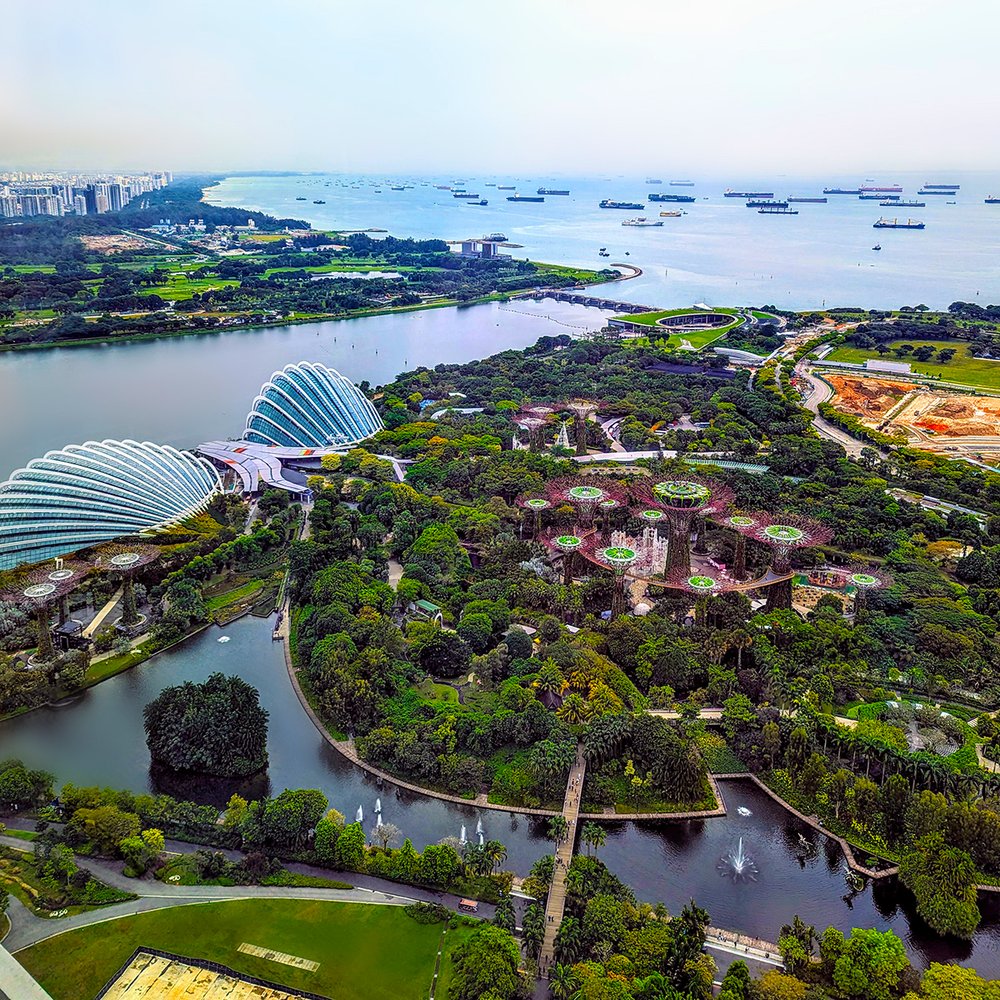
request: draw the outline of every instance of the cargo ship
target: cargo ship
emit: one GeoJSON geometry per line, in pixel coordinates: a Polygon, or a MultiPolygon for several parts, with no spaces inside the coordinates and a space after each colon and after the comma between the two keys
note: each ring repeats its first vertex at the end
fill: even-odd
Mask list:
{"type": "Polygon", "coordinates": [[[859,195],[862,193],[860,188],[848,189],[836,187],[823,188],[823,193],[827,195],[859,195]]]}
{"type": "Polygon", "coordinates": [[[916,194],[925,196],[927,195],[952,196],[957,192],[951,189],[927,188],[920,188],[916,194]]]}
{"type": "Polygon", "coordinates": [[[661,179],[647,178],[645,182],[647,184],[654,185],[658,185],[663,183],[661,179]]]}
{"type": "Polygon", "coordinates": [[[762,205],[758,210],[758,214],[775,215],[795,215],[799,214],[797,209],[792,209],[788,207],[787,203],[781,202],[774,202],[762,205]]]}
{"type": "Polygon", "coordinates": [[[652,220],[645,217],[636,217],[638,218],[623,220],[622,226],[639,227],[655,227],[662,226],[663,222],[659,220],[652,220]]]}
{"type": "Polygon", "coordinates": [[[652,202],[692,203],[696,200],[694,196],[668,193],[649,193],[648,200],[652,202]]]}
{"type": "Polygon", "coordinates": [[[541,187],[538,188],[536,194],[541,195],[566,196],[570,194],[570,190],[550,189],[541,187]]]}
{"type": "Polygon", "coordinates": [[[760,198],[752,198],[746,202],[746,207],[751,208],[788,208],[788,202],[780,200],[772,200],[760,198]]]}
{"type": "Polygon", "coordinates": [[[453,198],[462,199],[478,200],[481,196],[477,193],[470,193],[463,191],[458,191],[453,193],[453,198]]]}
{"type": "Polygon", "coordinates": [[[665,218],[680,217],[683,213],[679,210],[673,210],[669,211],[662,211],[659,213],[661,217],[665,218]]]}
{"type": "Polygon", "coordinates": [[[927,190],[935,190],[933,189],[943,190],[949,192],[954,192],[960,190],[960,184],[925,183],[922,187],[927,190]]]}
{"type": "Polygon", "coordinates": [[[926,225],[922,222],[909,219],[901,221],[895,218],[890,219],[884,218],[880,218],[873,226],[873,228],[880,229],[924,229],[926,225]]]}
{"type": "Polygon", "coordinates": [[[866,192],[868,193],[863,193],[858,196],[859,200],[895,201],[899,199],[901,196],[883,193],[876,193],[866,192]]]}
{"type": "Polygon", "coordinates": [[[901,193],[903,190],[902,186],[898,185],[879,186],[871,185],[861,186],[860,191],[865,192],[894,192],[901,193]]]}
{"type": "Polygon", "coordinates": [[[434,185],[435,188],[439,190],[450,191],[452,186],[448,185],[434,185]]]}
{"type": "Polygon", "coordinates": [[[789,203],[805,203],[826,204],[828,201],[827,197],[792,197],[790,196],[785,200],[789,203]]]}
{"type": "Polygon", "coordinates": [[[466,202],[467,205],[474,206],[484,206],[488,205],[488,200],[484,198],[476,200],[470,200],[466,202]]]}
{"type": "Polygon", "coordinates": [[[926,202],[911,200],[885,200],[880,202],[880,207],[926,207],[926,202]]]}
{"type": "Polygon", "coordinates": [[[305,196],[297,196],[295,200],[300,201],[305,201],[307,200],[305,196]]]}
{"type": "Polygon", "coordinates": [[[730,198],[751,199],[757,198],[764,199],[769,199],[774,197],[774,192],[760,192],[738,191],[731,189],[726,189],[723,193],[724,197],[730,198]]]}
{"type": "Polygon", "coordinates": [[[530,202],[537,203],[544,202],[545,198],[541,196],[531,196],[516,194],[515,195],[506,197],[508,202],[530,202]]]}
{"type": "Polygon", "coordinates": [[[1000,197],[995,196],[991,194],[984,200],[984,204],[1000,204],[1000,197]]]}
{"type": "Polygon", "coordinates": [[[625,202],[621,202],[610,199],[604,199],[599,203],[599,207],[603,209],[643,210],[644,205],[640,203],[625,202]]]}
{"type": "Polygon", "coordinates": [[[514,185],[497,185],[497,190],[514,190],[516,189],[514,185]]]}
{"type": "Polygon", "coordinates": [[[323,199],[318,199],[313,201],[313,204],[322,205],[326,203],[323,199]]]}
{"type": "Polygon", "coordinates": [[[391,190],[396,191],[403,191],[407,188],[404,186],[393,186],[392,185],[391,190]]]}
{"type": "Polygon", "coordinates": [[[674,186],[687,187],[694,186],[694,182],[689,180],[670,180],[670,186],[674,186]]]}

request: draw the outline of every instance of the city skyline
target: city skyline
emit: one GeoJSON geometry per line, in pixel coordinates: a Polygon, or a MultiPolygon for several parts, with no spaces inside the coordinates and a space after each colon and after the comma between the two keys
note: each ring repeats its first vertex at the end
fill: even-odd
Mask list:
{"type": "Polygon", "coordinates": [[[653,3],[633,3],[615,17],[597,2],[506,3],[501,12],[440,0],[414,6],[390,2],[377,19],[353,5],[296,1],[277,11],[260,3],[172,4],[171,16],[109,0],[100,6],[105,16],[81,22],[63,0],[6,13],[7,36],[17,41],[0,67],[0,110],[5,136],[2,166],[132,170],[160,164],[175,171],[281,169],[358,172],[496,170],[567,174],[658,170],[705,172],[724,163],[734,172],[837,173],[890,169],[987,170],[1000,162],[1000,139],[982,127],[1000,110],[991,75],[991,4],[967,0],[947,12],[927,0],[881,4],[875,20],[859,0],[846,0],[831,12],[773,0],[749,7],[728,2],[694,10],[653,3]]]}

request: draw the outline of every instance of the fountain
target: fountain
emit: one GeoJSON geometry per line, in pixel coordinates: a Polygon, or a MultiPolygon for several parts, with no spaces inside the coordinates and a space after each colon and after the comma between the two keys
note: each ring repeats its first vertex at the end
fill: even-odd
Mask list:
{"type": "Polygon", "coordinates": [[[480,817],[477,822],[476,833],[482,838],[484,831],[481,819],[480,817]]]}
{"type": "Polygon", "coordinates": [[[479,846],[484,846],[484,835],[481,831],[478,835],[479,839],[479,846]]]}
{"type": "Polygon", "coordinates": [[[382,817],[380,813],[378,813],[377,816],[376,826],[377,828],[382,826],[383,822],[382,817]]]}
{"type": "Polygon", "coordinates": [[[751,856],[744,851],[743,838],[739,837],[737,848],[722,856],[717,867],[720,873],[729,877],[738,882],[745,881],[756,881],[758,870],[756,865],[751,856]]]}
{"type": "Polygon", "coordinates": [[[465,846],[467,842],[466,826],[463,824],[461,827],[460,840],[460,845],[465,846]]]}
{"type": "Polygon", "coordinates": [[[743,817],[748,817],[752,816],[752,811],[748,807],[744,806],[739,806],[737,809],[738,814],[743,817]]]}
{"type": "Polygon", "coordinates": [[[375,807],[375,811],[377,814],[381,814],[382,810],[381,800],[380,797],[377,797],[375,807]]]}
{"type": "Polygon", "coordinates": [[[356,822],[361,823],[364,818],[363,809],[361,805],[359,805],[356,815],[356,822]]]}

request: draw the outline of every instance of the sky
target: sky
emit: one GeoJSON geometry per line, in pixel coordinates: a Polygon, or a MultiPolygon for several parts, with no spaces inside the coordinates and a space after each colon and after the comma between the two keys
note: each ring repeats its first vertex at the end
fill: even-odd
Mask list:
{"type": "Polygon", "coordinates": [[[557,174],[770,172],[811,175],[881,169],[989,170],[1000,166],[1000,85],[995,64],[1000,4],[994,0],[602,0],[165,0],[10,0],[3,4],[0,68],[0,167],[104,169],[394,171],[519,170],[557,174]]]}

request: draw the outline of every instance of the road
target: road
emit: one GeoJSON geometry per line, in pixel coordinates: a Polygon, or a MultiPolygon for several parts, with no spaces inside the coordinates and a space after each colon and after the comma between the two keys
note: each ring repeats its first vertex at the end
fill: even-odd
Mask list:
{"type": "MultiPolygon", "coordinates": [[[[813,374],[810,366],[803,361],[797,366],[795,374],[809,387],[809,393],[803,400],[803,404],[813,415],[812,423],[819,435],[824,438],[832,441],[843,447],[849,456],[856,459],[860,457],[862,449],[874,446],[856,439],[831,423],[819,414],[819,405],[827,401],[832,394],[832,390],[828,385],[813,374]]],[[[882,457],[887,457],[880,450],[882,457]]]]}

